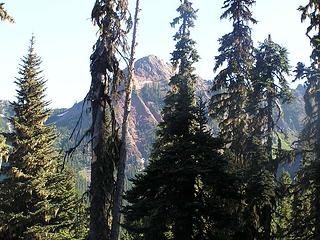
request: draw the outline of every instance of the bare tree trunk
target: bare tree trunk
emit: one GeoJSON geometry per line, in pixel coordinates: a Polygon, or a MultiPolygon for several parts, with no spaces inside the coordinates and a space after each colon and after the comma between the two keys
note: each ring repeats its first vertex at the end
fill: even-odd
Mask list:
{"type": "Polygon", "coordinates": [[[113,177],[114,171],[114,160],[107,152],[108,138],[112,133],[112,125],[108,120],[110,113],[109,114],[110,109],[105,99],[105,91],[107,82],[105,74],[101,73],[94,74],[94,71],[92,76],[93,84],[93,88],[95,90],[90,97],[92,110],[92,148],[93,152],[91,166],[91,179],[90,194],[91,198],[90,215],[90,223],[89,240],[104,240],[109,239],[111,226],[110,219],[110,210],[112,206],[112,197],[114,181],[113,177]]]}
{"type": "Polygon", "coordinates": [[[104,185],[105,181],[104,178],[103,165],[104,165],[101,152],[102,148],[103,129],[103,125],[105,113],[105,107],[106,105],[104,101],[98,101],[98,99],[104,99],[100,97],[103,95],[103,87],[105,80],[105,76],[102,74],[97,74],[97,76],[92,76],[94,82],[97,90],[92,98],[92,119],[93,125],[92,134],[93,138],[92,147],[93,149],[91,167],[91,179],[90,194],[91,198],[90,217],[90,226],[89,239],[92,240],[100,239],[102,240],[107,239],[105,205],[105,194],[104,185]]]}
{"type": "Polygon", "coordinates": [[[131,107],[131,101],[133,81],[134,67],[134,60],[136,44],[136,37],[138,21],[139,21],[138,15],[140,10],[139,5],[140,0],[136,0],[136,4],[134,20],[133,32],[130,57],[128,68],[128,76],[126,84],[125,98],[125,102],[122,126],[121,144],[120,151],[120,157],[118,166],[117,179],[114,199],[114,203],[112,215],[112,219],[111,240],[119,240],[120,228],[121,215],[122,199],[124,189],[125,171],[127,158],[128,138],[128,133],[129,119],[131,107]]]}

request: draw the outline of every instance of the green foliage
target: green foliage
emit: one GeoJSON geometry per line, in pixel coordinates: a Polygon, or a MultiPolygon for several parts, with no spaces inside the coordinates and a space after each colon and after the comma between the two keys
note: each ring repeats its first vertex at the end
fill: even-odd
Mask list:
{"type": "Polygon", "coordinates": [[[180,24],[177,32],[173,39],[177,41],[176,47],[172,54],[172,63],[177,70],[175,75],[170,80],[169,84],[170,88],[165,99],[165,105],[162,113],[163,117],[163,122],[159,124],[156,141],[151,156],[150,164],[143,173],[137,175],[133,181],[133,188],[127,192],[126,199],[129,204],[125,209],[127,229],[136,240],[142,237],[146,239],[211,239],[220,235],[228,236],[228,215],[225,211],[227,195],[232,193],[231,188],[231,180],[226,172],[226,162],[219,150],[222,146],[221,141],[212,137],[211,133],[207,129],[207,122],[205,105],[200,99],[196,105],[195,92],[195,85],[196,77],[193,72],[194,70],[193,63],[198,60],[197,52],[194,47],[195,42],[190,38],[190,28],[194,26],[194,21],[197,17],[190,1],[184,0],[177,10],[180,15],[173,20],[172,26],[180,24]]]}
{"type": "Polygon", "coordinates": [[[5,239],[83,239],[84,235],[77,237],[77,220],[78,207],[82,206],[78,202],[78,196],[75,189],[75,183],[73,174],[69,170],[61,171],[59,168],[60,157],[58,152],[55,148],[56,134],[54,128],[44,124],[49,116],[51,111],[47,109],[48,103],[44,100],[45,96],[45,81],[41,75],[42,71],[40,69],[41,60],[34,51],[34,37],[32,37],[28,53],[22,60],[19,71],[19,76],[16,81],[18,87],[17,92],[17,100],[11,103],[15,113],[15,116],[11,120],[15,132],[13,140],[13,152],[9,158],[9,164],[4,170],[8,177],[1,182],[0,203],[0,238],[5,239]]]}
{"type": "Polygon", "coordinates": [[[248,116],[245,111],[248,99],[248,94],[251,84],[251,75],[254,61],[253,50],[253,43],[251,37],[251,29],[248,24],[255,24],[256,20],[252,16],[250,8],[255,2],[254,0],[225,0],[223,6],[224,12],[221,16],[221,20],[227,18],[233,23],[233,30],[219,39],[220,46],[219,49],[219,55],[215,57],[216,61],[214,71],[220,70],[214,79],[212,87],[213,95],[210,104],[210,109],[212,117],[218,120],[221,135],[226,142],[231,144],[230,148],[235,154],[236,158],[235,160],[239,162],[243,161],[243,157],[246,138],[248,137],[248,116]]]}
{"type": "Polygon", "coordinates": [[[277,125],[282,113],[280,102],[288,102],[291,98],[291,94],[286,76],[289,72],[289,65],[286,49],[273,42],[270,37],[262,43],[255,52],[256,62],[252,74],[252,89],[249,93],[249,103],[246,110],[250,117],[249,130],[253,140],[247,142],[247,149],[251,151],[247,158],[250,162],[246,171],[244,181],[247,185],[246,192],[246,200],[248,207],[244,211],[244,215],[251,213],[247,221],[247,226],[251,231],[253,237],[260,239],[270,239],[272,235],[272,225],[273,217],[272,213],[277,207],[278,199],[277,192],[276,175],[280,162],[290,160],[288,158],[289,154],[284,152],[282,148],[282,143],[277,131],[277,125]],[[274,149],[275,138],[278,142],[278,148],[274,149]]]}
{"type": "Polygon", "coordinates": [[[293,217],[298,212],[293,211],[293,203],[294,199],[291,175],[287,172],[283,172],[281,177],[277,191],[278,196],[277,199],[277,206],[273,213],[272,218],[272,235],[278,240],[282,240],[280,239],[286,240],[293,239],[290,236],[293,217]]]}
{"type": "Polygon", "coordinates": [[[292,238],[301,240],[308,239],[313,239],[314,223],[314,219],[312,215],[312,192],[310,189],[304,188],[300,181],[300,182],[296,189],[293,195],[293,201],[292,206],[293,216],[290,231],[290,235],[292,238]]]}
{"type": "MultiPolygon", "coordinates": [[[[292,94],[288,82],[286,78],[289,73],[289,63],[287,50],[279,45],[273,42],[270,36],[255,50],[256,62],[254,69],[254,75],[252,81],[252,90],[249,95],[249,103],[247,110],[251,117],[250,128],[250,132],[265,145],[269,158],[270,164],[275,165],[269,170],[276,173],[279,163],[280,162],[274,161],[274,152],[273,147],[275,138],[281,146],[281,139],[277,132],[277,124],[283,113],[279,102],[285,103],[288,102],[292,99],[292,94]]],[[[280,160],[277,157],[276,160],[280,160]]]]}
{"type": "Polygon", "coordinates": [[[320,73],[320,34],[319,29],[320,23],[319,19],[320,15],[320,4],[316,1],[310,0],[306,6],[300,6],[301,16],[301,21],[309,20],[310,24],[307,29],[306,35],[309,37],[312,48],[311,59],[311,67],[305,67],[303,63],[298,63],[296,70],[296,78],[306,78],[305,84],[306,88],[304,97],[307,120],[300,139],[304,155],[304,164],[299,174],[300,176],[300,193],[298,200],[305,198],[305,203],[301,204],[297,203],[296,205],[298,210],[306,206],[306,203],[310,203],[309,208],[304,217],[301,217],[298,222],[308,222],[307,226],[305,226],[305,230],[301,231],[301,226],[296,226],[298,230],[296,231],[300,237],[302,233],[315,239],[320,239],[320,178],[319,174],[320,166],[320,83],[319,79],[320,73]]]}

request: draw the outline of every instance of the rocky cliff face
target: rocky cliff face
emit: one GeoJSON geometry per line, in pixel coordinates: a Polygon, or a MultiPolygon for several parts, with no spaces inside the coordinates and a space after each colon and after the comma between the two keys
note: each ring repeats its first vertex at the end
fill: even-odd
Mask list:
{"type": "Polygon", "coordinates": [[[162,84],[167,82],[170,77],[172,76],[173,72],[172,66],[156,56],[152,55],[151,55],[144,57],[136,61],[134,65],[135,73],[135,86],[137,90],[139,90],[145,86],[147,84],[153,84],[158,83],[162,84]]]}
{"type": "MultiPolygon", "coordinates": [[[[147,162],[155,138],[155,134],[158,124],[161,120],[161,110],[163,106],[163,99],[168,89],[168,82],[173,73],[172,66],[155,56],[151,55],[135,61],[135,88],[132,98],[132,108],[130,122],[130,126],[129,169],[142,169],[147,162]]],[[[66,148],[70,145],[68,138],[74,127],[82,112],[82,130],[86,129],[90,123],[90,117],[89,106],[81,102],[68,109],[55,109],[47,124],[55,124],[60,134],[60,146],[66,148]]],[[[281,120],[280,124],[291,139],[296,138],[302,127],[304,115],[303,92],[303,87],[301,85],[294,91],[295,99],[292,104],[284,105],[283,110],[284,114],[281,120]]],[[[4,130],[11,130],[5,117],[12,114],[7,101],[0,101],[0,127],[4,130]]],[[[202,96],[207,100],[209,99],[209,92],[210,82],[199,78],[197,82],[196,93],[202,96]]],[[[82,167],[89,164],[87,157],[80,157],[74,160],[82,163],[77,166],[82,167]]],[[[123,109],[120,105],[119,109],[123,109]]]]}

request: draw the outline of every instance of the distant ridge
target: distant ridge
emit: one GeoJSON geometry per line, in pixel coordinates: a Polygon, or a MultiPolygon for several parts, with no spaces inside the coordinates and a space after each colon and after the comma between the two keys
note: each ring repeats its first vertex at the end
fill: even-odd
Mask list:
{"type": "MultiPolygon", "coordinates": [[[[173,73],[172,66],[153,54],[137,60],[135,64],[135,82],[136,88],[133,95],[132,108],[130,122],[130,131],[129,168],[140,169],[144,167],[147,163],[155,136],[157,125],[161,120],[161,110],[163,106],[163,100],[168,89],[168,82],[173,73]]],[[[288,137],[289,141],[295,140],[302,128],[303,119],[305,118],[303,98],[304,90],[304,85],[300,85],[293,91],[295,98],[292,103],[283,105],[283,115],[279,124],[288,137]]],[[[60,133],[60,146],[65,148],[68,144],[68,138],[78,119],[81,113],[83,101],[75,104],[70,108],[55,109],[47,122],[49,124],[54,124],[60,133]]],[[[8,101],[1,100],[0,103],[0,130],[5,131],[11,130],[7,118],[13,114],[8,101]]],[[[208,101],[209,95],[210,82],[199,78],[197,82],[196,91],[198,95],[202,95],[208,101]]],[[[85,104],[82,126],[84,130],[89,126],[90,122],[89,106],[85,104]]]]}

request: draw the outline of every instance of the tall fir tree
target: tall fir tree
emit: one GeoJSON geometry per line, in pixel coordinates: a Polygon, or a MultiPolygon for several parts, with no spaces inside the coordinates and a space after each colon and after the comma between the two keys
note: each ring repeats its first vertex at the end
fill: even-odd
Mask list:
{"type": "Polygon", "coordinates": [[[253,216],[247,216],[249,208],[252,204],[247,201],[248,193],[246,190],[251,177],[247,176],[250,171],[249,166],[253,164],[250,157],[257,154],[249,153],[259,147],[255,144],[248,146],[252,138],[249,127],[250,117],[248,113],[249,95],[252,89],[252,78],[254,63],[254,49],[251,34],[251,26],[257,22],[254,18],[251,9],[256,0],[226,0],[223,4],[224,11],[220,19],[227,19],[232,22],[232,31],[222,36],[219,40],[220,45],[219,50],[219,55],[215,57],[215,63],[214,70],[216,73],[211,90],[213,94],[210,101],[209,107],[211,117],[218,122],[220,135],[224,141],[226,150],[230,156],[228,159],[230,162],[229,167],[229,171],[238,179],[236,188],[240,195],[240,197],[234,205],[234,213],[233,218],[237,223],[234,230],[239,238],[246,238],[250,239],[254,233],[251,218],[253,216]]]}
{"type": "Polygon", "coordinates": [[[294,214],[292,220],[290,227],[289,237],[300,240],[309,239],[313,239],[314,226],[315,220],[313,212],[313,206],[312,197],[313,195],[312,188],[310,188],[310,183],[305,176],[307,175],[306,170],[308,165],[304,163],[310,162],[304,158],[299,171],[296,178],[297,183],[293,189],[293,195],[292,210],[294,214]]]}
{"type": "Polygon", "coordinates": [[[256,22],[252,15],[250,8],[255,4],[255,0],[225,0],[223,7],[224,11],[220,18],[232,20],[233,30],[219,39],[220,46],[219,49],[219,55],[215,57],[215,64],[214,71],[219,71],[214,79],[212,87],[213,95],[210,104],[211,113],[212,117],[218,120],[221,135],[227,144],[228,142],[231,150],[235,156],[235,161],[237,164],[244,165],[244,159],[246,140],[248,137],[248,116],[246,109],[248,98],[248,93],[251,87],[251,77],[254,60],[253,51],[253,42],[251,36],[251,31],[250,24],[255,24],[256,22]]]}
{"type": "Polygon", "coordinates": [[[288,103],[292,98],[292,94],[290,90],[289,84],[286,79],[289,74],[289,63],[287,50],[271,40],[271,35],[262,43],[261,43],[255,53],[256,62],[254,69],[254,76],[252,79],[252,90],[249,95],[249,99],[250,103],[247,108],[252,120],[250,126],[250,131],[252,135],[260,139],[265,146],[268,156],[271,172],[276,172],[279,164],[274,158],[273,143],[275,138],[277,140],[277,126],[282,114],[281,103],[288,103]]]}
{"type": "MultiPolygon", "coordinates": [[[[308,215],[308,228],[312,238],[317,240],[320,239],[320,167],[320,83],[319,79],[320,73],[320,15],[320,4],[318,1],[310,0],[306,6],[300,6],[299,9],[301,12],[301,20],[304,21],[309,20],[310,22],[306,34],[309,38],[312,49],[311,58],[311,67],[306,67],[301,63],[299,63],[296,71],[297,75],[297,78],[306,78],[305,84],[306,88],[304,97],[305,103],[305,110],[307,117],[306,124],[300,139],[304,150],[304,157],[302,170],[300,172],[300,177],[301,197],[306,195],[307,192],[310,197],[311,207],[309,214],[305,214],[306,218],[308,215]]],[[[297,226],[298,229],[302,224],[297,226]]]]}
{"type": "MultiPolygon", "coordinates": [[[[41,58],[35,53],[34,46],[34,37],[32,37],[29,49],[27,54],[22,60],[19,71],[19,76],[16,80],[17,88],[17,100],[11,103],[16,115],[10,120],[14,128],[13,151],[9,158],[9,166],[5,170],[7,178],[1,182],[0,203],[0,239],[58,239],[77,239],[76,227],[77,209],[77,197],[74,178],[71,171],[63,172],[58,171],[59,161],[60,157],[58,152],[55,148],[55,143],[57,136],[53,127],[44,125],[50,114],[48,107],[48,103],[45,99],[45,81],[40,70],[41,58]]],[[[78,240],[84,237],[79,236],[78,240]]]]}
{"type": "Polygon", "coordinates": [[[257,226],[261,231],[262,236],[258,238],[270,239],[272,234],[271,228],[272,222],[272,213],[276,206],[276,176],[280,161],[284,161],[285,154],[282,154],[281,144],[281,140],[277,132],[277,124],[282,114],[281,103],[288,103],[291,99],[291,92],[286,78],[289,73],[289,62],[286,49],[275,43],[271,39],[271,35],[264,42],[260,44],[258,48],[255,52],[256,61],[253,73],[252,84],[252,90],[249,94],[249,103],[247,108],[250,118],[249,131],[256,142],[261,145],[259,150],[261,159],[251,158],[251,162],[255,165],[256,173],[253,173],[255,184],[260,182],[263,189],[263,195],[256,194],[255,198],[258,198],[263,201],[254,206],[258,211],[258,222],[257,226]],[[278,149],[274,148],[274,139],[278,139],[278,149]]]}
{"type": "Polygon", "coordinates": [[[174,239],[192,239],[195,213],[194,207],[195,199],[195,176],[192,170],[193,161],[191,157],[191,152],[194,146],[190,140],[193,133],[195,97],[194,96],[194,86],[196,78],[193,72],[194,70],[193,63],[197,61],[199,57],[194,47],[195,43],[190,37],[190,30],[194,25],[194,21],[196,18],[196,11],[194,10],[190,1],[184,0],[177,10],[179,14],[170,25],[175,26],[180,23],[177,33],[173,36],[176,42],[176,48],[172,54],[172,64],[177,69],[177,73],[171,78],[169,84],[171,88],[165,99],[165,106],[162,113],[163,117],[163,122],[159,125],[160,129],[157,134],[157,140],[151,158],[150,164],[146,170],[146,174],[138,176],[136,181],[134,181],[135,187],[128,194],[127,200],[132,204],[130,208],[132,217],[137,211],[140,203],[135,201],[132,197],[137,194],[142,194],[139,189],[146,184],[152,184],[151,189],[150,196],[141,195],[145,200],[150,201],[149,206],[153,205],[153,209],[147,209],[144,215],[147,219],[145,237],[147,239],[166,239],[166,232],[172,234],[174,239]],[[158,195],[156,202],[151,199],[158,195]],[[167,214],[171,211],[170,218],[167,214]]]}
{"type": "Polygon", "coordinates": [[[281,176],[278,187],[277,192],[278,197],[276,198],[277,204],[272,217],[272,236],[277,240],[287,240],[294,239],[291,236],[291,228],[293,220],[293,217],[296,213],[293,208],[293,204],[294,198],[292,180],[289,172],[284,171],[281,176]]]}
{"type": "Polygon", "coordinates": [[[206,130],[206,120],[203,105],[197,106],[195,96],[195,86],[196,78],[193,65],[199,57],[195,48],[195,43],[190,36],[190,31],[196,18],[196,11],[192,6],[192,2],[188,0],[183,0],[177,11],[180,15],[172,21],[172,26],[179,26],[174,38],[176,46],[172,54],[172,63],[176,70],[175,75],[169,80],[170,89],[165,99],[165,105],[162,112],[163,120],[160,124],[155,145],[151,155],[150,164],[143,173],[137,175],[132,189],[127,192],[126,198],[129,203],[125,210],[128,231],[139,233],[146,239],[183,239],[187,240],[196,239],[214,239],[223,229],[222,219],[223,200],[217,201],[219,195],[223,196],[221,188],[226,185],[227,179],[225,171],[225,162],[219,152],[221,141],[212,137],[210,132],[206,130]],[[222,183],[223,178],[226,182],[222,183]]]}

